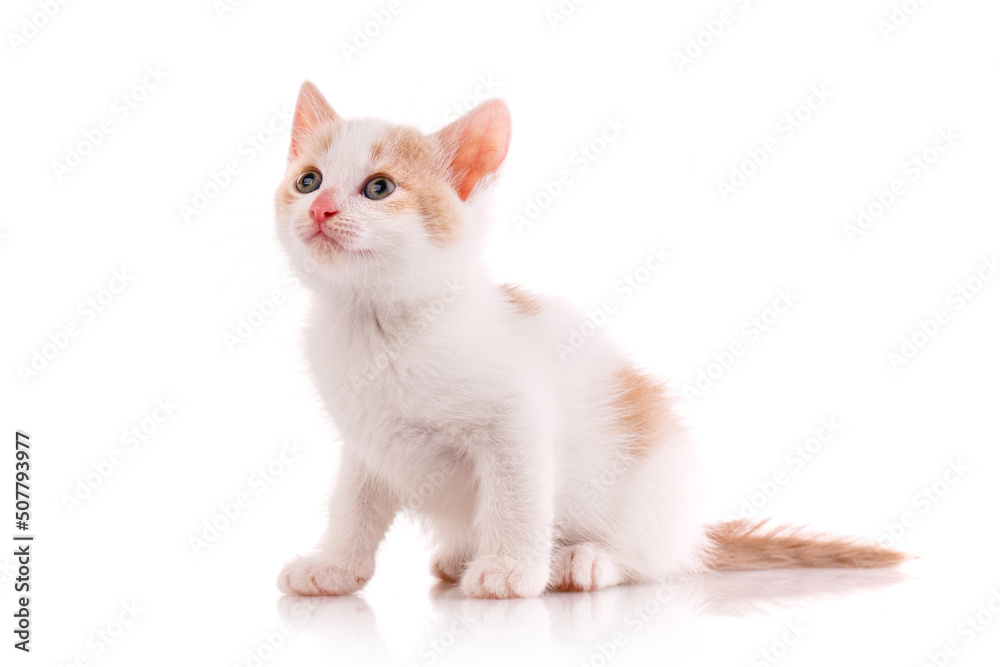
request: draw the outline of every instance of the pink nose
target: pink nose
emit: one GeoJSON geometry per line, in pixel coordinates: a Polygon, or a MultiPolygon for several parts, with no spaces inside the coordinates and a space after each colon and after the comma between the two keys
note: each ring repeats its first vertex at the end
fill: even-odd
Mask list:
{"type": "Polygon", "coordinates": [[[310,208],[311,215],[315,223],[320,226],[339,212],[337,205],[336,205],[332,191],[328,190],[323,190],[316,198],[310,208]]]}

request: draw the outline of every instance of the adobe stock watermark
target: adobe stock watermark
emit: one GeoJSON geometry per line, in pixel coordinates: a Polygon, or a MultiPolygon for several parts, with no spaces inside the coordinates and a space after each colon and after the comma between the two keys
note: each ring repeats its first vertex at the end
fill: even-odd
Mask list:
{"type": "Polygon", "coordinates": [[[550,30],[554,31],[571,18],[581,6],[587,4],[590,0],[559,0],[559,2],[545,10],[544,16],[549,26],[550,30]]]}
{"type": "Polygon", "coordinates": [[[45,342],[30,351],[26,362],[19,364],[15,369],[25,387],[41,375],[70,345],[77,337],[117,300],[119,296],[132,282],[134,278],[127,268],[113,270],[109,282],[95,293],[79,302],[75,310],[75,316],[70,318],[64,325],[47,334],[45,342]]]}
{"type": "Polygon", "coordinates": [[[900,175],[892,180],[885,189],[877,188],[868,202],[858,207],[854,221],[843,224],[843,230],[849,243],[853,244],[887,214],[890,210],[908,191],[908,185],[918,182],[939,159],[954,146],[960,136],[950,124],[937,129],[934,139],[924,148],[908,157],[900,166],[900,175]]]}
{"type": "Polygon", "coordinates": [[[790,289],[779,289],[772,301],[757,314],[744,321],[739,330],[741,335],[735,339],[720,352],[713,353],[711,361],[697,371],[695,380],[684,385],[681,391],[690,405],[694,405],[695,401],[705,395],[734,365],[737,359],[741,357],[769,331],[782,317],[788,313],[798,300],[797,296],[792,293],[790,289]]]}
{"type": "Polygon", "coordinates": [[[463,606],[460,614],[456,615],[436,636],[424,642],[416,651],[419,662],[409,662],[407,667],[419,667],[434,664],[450,649],[458,642],[459,638],[465,634],[475,623],[475,619],[469,615],[468,608],[463,606]]]}
{"type": "Polygon", "coordinates": [[[691,66],[715,44],[736,20],[743,13],[751,7],[751,0],[733,0],[728,4],[735,7],[726,6],[708,18],[702,21],[700,28],[688,35],[684,46],[673,51],[672,56],[675,65],[679,73],[684,73],[685,68],[691,66]]]}
{"type": "Polygon", "coordinates": [[[565,363],[568,358],[574,354],[609,321],[610,317],[615,314],[643,288],[655,275],[667,265],[667,261],[671,256],[662,246],[656,247],[650,246],[645,257],[634,269],[621,276],[613,285],[613,295],[602,301],[599,308],[587,311],[585,319],[570,327],[567,338],[556,343],[555,349],[561,361],[565,363]]]}
{"type": "Polygon", "coordinates": [[[786,621],[784,625],[785,631],[767,647],[755,653],[750,660],[751,667],[772,667],[778,664],[789,654],[790,650],[800,642],[809,629],[804,626],[800,618],[793,621],[786,621]]]}
{"type": "Polygon", "coordinates": [[[95,659],[104,655],[137,621],[146,611],[137,601],[131,600],[121,602],[118,610],[113,613],[110,619],[86,637],[84,649],[77,652],[71,660],[65,661],[61,664],[72,665],[76,667],[87,667],[92,664],[95,659]]]}
{"type": "Polygon", "coordinates": [[[231,330],[223,331],[223,342],[230,353],[234,353],[250,340],[257,331],[276,314],[280,306],[287,302],[289,295],[299,288],[305,278],[319,270],[319,264],[311,258],[307,258],[284,273],[282,277],[283,287],[274,288],[263,297],[255,299],[248,312],[241,316],[231,330]]]}
{"type": "Polygon", "coordinates": [[[922,667],[946,667],[961,654],[962,650],[970,644],[987,629],[1000,614],[1000,589],[993,588],[989,590],[989,597],[983,605],[966,616],[955,627],[954,636],[943,644],[939,650],[927,652],[927,660],[922,667]]]}
{"type": "Polygon", "coordinates": [[[149,65],[144,70],[141,79],[112,100],[107,114],[93,125],[84,128],[81,132],[81,137],[67,145],[62,160],[53,160],[51,164],[54,176],[61,183],[70,174],[80,167],[120,126],[126,120],[150,97],[151,93],[159,88],[167,78],[168,73],[163,71],[160,65],[149,65]]]}
{"type": "Polygon", "coordinates": [[[773,125],[775,135],[767,138],[759,145],[746,149],[744,158],[732,167],[728,177],[724,179],[717,179],[715,186],[722,201],[726,202],[741,189],[779,152],[781,148],[793,139],[798,133],[829,101],[834,95],[825,84],[818,84],[810,87],[805,100],[782,115],[773,125]]]}
{"type": "Polygon", "coordinates": [[[362,24],[355,27],[351,39],[340,42],[339,48],[347,63],[349,64],[373,43],[389,26],[408,4],[412,4],[412,0],[390,0],[381,8],[371,10],[369,14],[370,18],[362,24]]]}
{"type": "Polygon", "coordinates": [[[581,144],[571,152],[566,166],[558,171],[551,180],[543,180],[539,191],[525,199],[525,205],[522,210],[511,214],[510,219],[517,232],[521,233],[524,228],[537,221],[544,210],[548,208],[574,183],[579,176],[587,171],[597,159],[607,151],[609,146],[617,142],[629,126],[617,116],[605,119],[602,129],[586,142],[581,144]]]}
{"type": "Polygon", "coordinates": [[[435,493],[439,489],[452,479],[452,477],[458,469],[457,461],[449,458],[442,466],[427,474],[422,482],[417,486],[407,488],[401,500],[403,506],[411,510],[419,510],[435,493]]]}
{"type": "Polygon", "coordinates": [[[256,130],[242,139],[236,149],[235,153],[228,158],[216,169],[210,170],[200,185],[193,189],[191,199],[180,203],[177,207],[183,223],[189,223],[207,209],[232,183],[237,176],[278,138],[284,136],[285,131],[291,127],[294,112],[289,108],[284,108],[274,108],[265,123],[256,130]]]}
{"type": "Polygon", "coordinates": [[[737,512],[728,514],[726,520],[752,519],[772,500],[777,496],[781,489],[789,483],[796,473],[800,472],[834,440],[844,427],[836,416],[822,418],[820,425],[812,436],[788,450],[783,459],[784,465],[778,468],[767,478],[756,483],[757,490],[741,498],[737,512]]]}
{"type": "Polygon", "coordinates": [[[5,586],[9,581],[13,581],[18,573],[18,564],[9,556],[4,555],[0,561],[0,586],[5,586]]]}
{"type": "Polygon", "coordinates": [[[138,452],[175,413],[180,406],[169,397],[155,399],[153,408],[146,416],[121,433],[119,440],[121,447],[113,449],[108,455],[91,464],[92,470],[76,478],[72,491],[62,493],[61,498],[64,507],[70,515],[82,507],[84,503],[116,473],[134,453],[138,452]]]}
{"type": "Polygon", "coordinates": [[[286,598],[288,604],[281,613],[283,619],[292,619],[289,621],[296,628],[309,622],[313,617],[318,607],[323,606],[323,598],[311,597],[296,597],[292,598],[286,598]]]}
{"type": "Polygon", "coordinates": [[[919,12],[921,8],[927,4],[928,0],[904,0],[900,2],[893,3],[887,16],[881,18],[876,22],[876,26],[884,41],[888,41],[892,37],[908,24],[911,19],[919,12]]]}
{"type": "Polygon", "coordinates": [[[297,631],[294,625],[288,622],[282,622],[272,631],[262,633],[246,651],[240,662],[232,663],[238,667],[260,667],[274,657],[279,651],[297,631]]]}
{"type": "Polygon", "coordinates": [[[65,5],[69,4],[70,0],[37,0],[36,4],[38,9],[21,17],[17,30],[12,30],[7,33],[8,41],[14,54],[18,54],[20,50],[41,33],[43,29],[53,21],[65,5]]]}
{"type": "Polygon", "coordinates": [[[653,595],[625,612],[621,622],[623,629],[618,630],[593,644],[591,653],[576,663],[579,667],[607,667],[611,665],[622,649],[648,624],[666,609],[673,601],[673,596],[665,586],[661,585],[653,595]]]}
{"type": "Polygon", "coordinates": [[[598,506],[598,501],[633,469],[637,459],[624,450],[615,458],[610,467],[604,469],[597,475],[590,477],[580,490],[581,501],[573,500],[567,507],[567,511],[570,516],[577,518],[590,515],[598,506]]]}
{"type": "Polygon", "coordinates": [[[200,529],[188,536],[188,545],[195,556],[200,556],[212,545],[253,505],[254,501],[276,482],[301,455],[306,450],[293,437],[282,442],[278,454],[266,463],[260,466],[248,476],[243,489],[238,492],[228,500],[219,504],[216,512],[209,518],[203,520],[200,529]]]}
{"type": "Polygon", "coordinates": [[[224,21],[231,14],[244,5],[245,0],[213,0],[212,4],[212,8],[217,17],[220,21],[224,21]]]}
{"type": "Polygon", "coordinates": [[[964,463],[959,459],[952,459],[947,462],[947,466],[941,474],[930,483],[924,486],[911,497],[911,507],[899,514],[897,518],[883,524],[884,531],[878,539],[878,543],[886,547],[892,547],[898,544],[907,533],[918,524],[921,518],[929,514],[950,493],[952,489],[970,473],[972,468],[964,463]]]}
{"type": "Polygon", "coordinates": [[[365,365],[360,373],[352,373],[349,380],[355,390],[365,387],[379,377],[388,368],[410,350],[420,335],[448,309],[462,295],[466,288],[457,278],[445,281],[438,296],[425,303],[414,315],[407,328],[390,343],[388,347],[365,361],[365,365]]]}
{"type": "Polygon", "coordinates": [[[1000,264],[997,259],[997,254],[987,257],[983,257],[973,273],[961,281],[946,293],[945,303],[934,309],[928,318],[920,318],[907,334],[903,335],[898,346],[887,353],[887,360],[891,369],[898,373],[901,368],[910,363],[940,334],[944,327],[951,323],[953,316],[962,311],[1000,272],[1000,264]]]}
{"type": "Polygon", "coordinates": [[[273,316],[281,305],[286,302],[286,294],[280,289],[275,288],[262,298],[255,299],[249,312],[240,318],[232,331],[224,331],[223,336],[223,341],[228,351],[233,353],[249,340],[260,327],[273,316]]]}
{"type": "Polygon", "coordinates": [[[450,123],[457,120],[466,113],[474,108],[486,100],[495,96],[501,85],[502,84],[491,75],[485,75],[479,77],[473,90],[460,101],[455,103],[444,113],[443,118],[446,123],[450,123]]]}

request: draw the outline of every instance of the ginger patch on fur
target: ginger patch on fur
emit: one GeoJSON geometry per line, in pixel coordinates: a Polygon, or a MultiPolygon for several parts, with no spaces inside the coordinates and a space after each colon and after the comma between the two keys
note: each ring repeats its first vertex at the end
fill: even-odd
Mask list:
{"type": "Polygon", "coordinates": [[[662,385],[631,366],[624,368],[615,375],[615,383],[616,394],[613,405],[617,413],[617,423],[633,436],[633,452],[638,453],[646,452],[664,438],[668,429],[676,418],[671,411],[673,401],[662,385]]]}
{"type": "Polygon", "coordinates": [[[529,316],[534,315],[540,312],[541,306],[535,297],[519,286],[512,283],[506,283],[500,286],[507,301],[514,306],[518,313],[522,315],[529,316]]]}
{"type": "Polygon", "coordinates": [[[402,127],[393,127],[371,147],[370,158],[373,174],[382,173],[396,181],[406,193],[386,200],[384,204],[389,210],[398,213],[415,212],[419,214],[429,235],[440,245],[447,245],[458,238],[460,227],[459,215],[444,174],[443,160],[436,142],[412,128],[402,127]]]}

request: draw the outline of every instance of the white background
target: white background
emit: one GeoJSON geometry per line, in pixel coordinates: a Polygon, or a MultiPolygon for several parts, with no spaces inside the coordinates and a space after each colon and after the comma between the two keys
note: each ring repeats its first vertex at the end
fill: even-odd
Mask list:
{"type": "Polygon", "coordinates": [[[1000,541],[997,537],[1000,287],[982,262],[1000,253],[996,191],[1000,5],[986,0],[907,5],[890,32],[890,0],[643,3],[590,0],[559,22],[547,15],[558,3],[408,1],[350,58],[343,50],[389,2],[244,2],[223,13],[209,0],[156,4],[102,1],[61,5],[15,0],[3,6],[0,267],[2,334],[3,515],[12,534],[13,431],[31,433],[33,458],[32,654],[12,649],[13,558],[2,548],[4,664],[66,665],[541,664],[772,664],[759,652],[772,649],[786,665],[867,664],[984,664],[1000,650],[1000,541]],[[304,372],[298,341],[308,295],[292,281],[273,233],[272,195],[284,166],[289,113],[299,85],[308,76],[345,117],[376,115],[433,131],[476,96],[502,96],[512,107],[515,137],[501,182],[487,263],[495,277],[564,296],[591,310],[613,297],[618,307],[605,326],[643,365],[682,390],[704,372],[717,378],[685,407],[702,447],[713,513],[721,518],[752,502],[755,515],[894,543],[921,558],[892,573],[786,572],[712,577],[661,591],[655,586],[503,602],[466,601],[433,586],[426,551],[412,524],[398,520],[380,554],[377,573],[363,594],[300,608],[280,599],[274,581],[283,562],[318,537],[326,488],[336,466],[336,436],[304,372]],[[671,261],[626,302],[615,283],[641,266],[652,245],[670,251],[671,261]],[[190,541],[244,492],[250,503],[197,553],[190,541]],[[901,193],[860,236],[844,231],[898,179],[901,193]],[[842,425],[801,467],[786,457],[831,418],[842,425]],[[753,341],[743,326],[766,312],[782,289],[795,303],[753,341]],[[940,309],[945,320],[902,365],[890,359],[940,309]],[[263,300],[280,300],[239,345],[226,343],[263,300]],[[302,451],[264,485],[258,475],[292,439],[302,451]],[[736,169],[754,173],[724,201],[718,189],[736,169]],[[562,169],[573,179],[554,200],[542,195],[562,169]],[[150,420],[159,399],[179,406],[161,424],[150,420]],[[531,201],[545,206],[526,227],[514,223],[531,201]],[[609,120],[625,126],[608,145],[596,139],[609,120]],[[744,348],[725,368],[714,359],[736,341],[744,348]],[[132,427],[149,432],[134,450],[121,439],[132,427]],[[181,214],[197,194],[212,195],[195,216],[181,214]],[[211,185],[230,161],[240,169],[219,189],[211,185]],[[123,269],[130,278],[119,293],[103,292],[123,269]],[[66,174],[59,166],[74,151],[87,154],[66,174]],[[959,285],[978,290],[971,300],[956,298],[959,285]],[[761,167],[744,161],[772,147],[761,167]],[[581,164],[581,145],[600,153],[581,164]],[[980,631],[963,620],[980,612],[980,631]],[[654,611],[637,623],[636,607],[654,611]],[[105,301],[93,315],[87,299],[105,301]]]}

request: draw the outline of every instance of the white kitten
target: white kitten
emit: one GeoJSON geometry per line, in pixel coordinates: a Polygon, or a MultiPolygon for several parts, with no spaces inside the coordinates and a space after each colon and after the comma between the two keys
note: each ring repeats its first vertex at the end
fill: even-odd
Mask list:
{"type": "Polygon", "coordinates": [[[373,120],[343,120],[310,82],[304,83],[298,97],[287,172],[276,194],[278,235],[295,265],[313,265],[305,280],[315,292],[306,350],[317,386],[344,439],[340,471],[330,506],[329,526],[314,555],[294,559],[280,574],[279,588],[290,595],[341,595],[358,590],[373,575],[376,549],[397,512],[411,509],[427,524],[440,547],[433,568],[441,578],[458,582],[469,597],[535,597],[547,590],[589,590],[712,569],[753,569],[787,566],[887,566],[902,561],[904,554],[847,539],[816,537],[791,529],[768,530],[745,522],[702,525],[696,454],[662,386],[639,371],[598,331],[579,352],[561,361],[555,346],[583,316],[568,304],[490,282],[480,261],[480,246],[488,221],[488,187],[504,161],[510,136],[510,116],[503,101],[488,101],[433,135],[373,120]]]}

